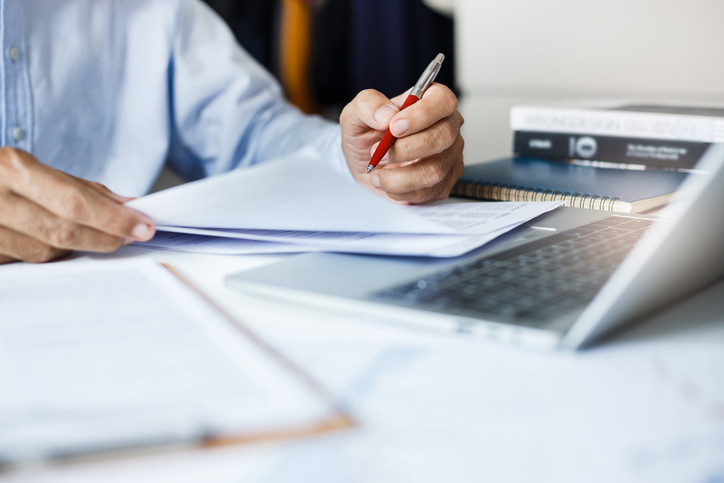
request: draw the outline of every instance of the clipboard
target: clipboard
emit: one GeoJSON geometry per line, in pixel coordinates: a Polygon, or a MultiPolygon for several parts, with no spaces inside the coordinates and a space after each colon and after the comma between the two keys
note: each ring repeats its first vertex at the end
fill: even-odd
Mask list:
{"type": "MultiPolygon", "coordinates": [[[[192,433],[176,438],[151,440],[139,438],[132,444],[105,444],[80,446],[83,450],[61,449],[43,457],[23,459],[22,456],[33,453],[20,451],[21,458],[8,458],[8,449],[13,442],[11,434],[0,435],[0,474],[31,467],[76,464],[83,462],[124,458],[183,449],[201,448],[210,449],[227,446],[307,437],[352,428],[357,424],[337,403],[333,395],[304,371],[219,306],[172,266],[141,259],[75,264],[71,262],[39,266],[22,266],[10,267],[0,275],[0,286],[17,286],[20,298],[27,297],[25,305],[18,302],[15,312],[9,307],[4,318],[34,317],[24,313],[45,310],[26,307],[31,295],[24,296],[23,287],[35,297],[43,295],[40,286],[50,280],[63,280],[64,275],[69,280],[82,280],[84,275],[102,276],[105,280],[112,281],[127,275],[134,270],[141,272],[155,283],[159,291],[156,295],[174,292],[181,303],[178,314],[191,307],[199,310],[188,312],[188,325],[199,329],[198,334],[206,334],[205,325],[219,328],[223,340],[234,339],[226,346],[217,346],[213,337],[206,341],[207,349],[218,349],[220,360],[226,359],[228,348],[248,348],[247,360],[257,365],[245,367],[229,364],[225,368],[231,375],[236,371],[262,379],[264,375],[280,375],[269,379],[276,381],[260,388],[268,390],[270,413],[263,416],[264,408],[255,402],[255,409],[239,419],[218,417],[212,421],[233,421],[226,428],[248,427],[253,429],[215,431],[192,433]],[[298,406],[304,408],[285,418],[280,418],[278,424],[267,424],[277,416],[284,414],[285,408],[298,406]],[[274,396],[278,402],[280,394],[296,394],[300,397],[274,405],[274,396]],[[262,415],[259,424],[243,425],[257,414],[262,415]],[[208,321],[196,323],[198,314],[210,315],[208,321]],[[290,389],[282,387],[288,381],[290,389]],[[258,370],[265,365],[269,370],[258,370]]],[[[229,407],[236,409],[231,397],[222,408],[221,415],[228,414],[229,407]]],[[[239,388],[231,388],[230,395],[245,395],[246,385],[239,388]]],[[[96,410],[91,399],[83,406],[92,412],[96,410]]],[[[109,312],[122,311],[123,307],[110,307],[109,312]]],[[[28,417],[29,425],[34,429],[32,418],[28,417]]],[[[53,405],[55,400],[47,400],[48,407],[53,405]]],[[[221,378],[222,383],[236,380],[221,378]]],[[[127,281],[117,286],[130,286],[127,281]]],[[[181,331],[185,328],[181,323],[177,329],[181,331]]],[[[98,412],[108,409],[100,406],[98,412]]],[[[210,365],[211,369],[223,367],[210,365]]],[[[112,414],[110,420],[118,415],[112,414]]]]}

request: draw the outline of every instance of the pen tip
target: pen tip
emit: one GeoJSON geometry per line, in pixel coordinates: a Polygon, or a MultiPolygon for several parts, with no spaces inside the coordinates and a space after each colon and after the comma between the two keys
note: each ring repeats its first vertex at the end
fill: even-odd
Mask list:
{"type": "Polygon", "coordinates": [[[370,165],[367,168],[366,173],[369,174],[374,168],[374,166],[370,165]]]}
{"type": "Polygon", "coordinates": [[[440,63],[442,63],[445,59],[445,55],[441,53],[439,53],[435,59],[435,62],[440,63]]]}

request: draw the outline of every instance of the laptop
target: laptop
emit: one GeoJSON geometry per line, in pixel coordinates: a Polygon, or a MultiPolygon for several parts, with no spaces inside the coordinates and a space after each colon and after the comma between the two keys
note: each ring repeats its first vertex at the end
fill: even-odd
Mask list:
{"type": "Polygon", "coordinates": [[[569,208],[561,208],[540,217],[468,255],[448,260],[317,253],[293,256],[281,262],[227,277],[227,285],[242,291],[293,303],[349,313],[366,313],[409,326],[464,333],[529,347],[579,349],[590,345],[605,334],[675,302],[724,276],[724,188],[724,144],[712,146],[696,167],[700,173],[687,177],[676,198],[655,217],[569,208]]]}

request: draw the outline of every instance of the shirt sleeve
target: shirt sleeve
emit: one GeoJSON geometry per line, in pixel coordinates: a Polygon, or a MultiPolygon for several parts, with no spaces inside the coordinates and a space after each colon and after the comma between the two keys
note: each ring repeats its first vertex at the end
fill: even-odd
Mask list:
{"type": "Polygon", "coordinates": [[[341,130],[339,124],[327,121],[317,116],[305,115],[286,101],[276,80],[240,46],[227,26],[211,9],[199,0],[181,0],[173,43],[173,51],[169,69],[172,133],[168,164],[186,179],[193,180],[220,173],[239,167],[248,166],[290,153],[306,146],[313,146],[322,153],[326,162],[336,170],[353,180],[341,148],[341,130]]]}

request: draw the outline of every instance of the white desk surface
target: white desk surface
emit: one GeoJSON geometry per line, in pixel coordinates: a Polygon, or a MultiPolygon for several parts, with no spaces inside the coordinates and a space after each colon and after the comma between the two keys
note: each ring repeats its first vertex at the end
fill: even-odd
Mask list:
{"type": "Polygon", "coordinates": [[[441,336],[395,328],[372,318],[336,315],[282,306],[242,296],[223,286],[224,276],[275,261],[281,257],[193,255],[127,247],[112,255],[80,255],[61,263],[87,263],[93,260],[143,256],[174,265],[212,298],[299,364],[340,397],[360,424],[355,430],[310,439],[208,450],[188,450],[117,460],[35,469],[0,477],[7,482],[180,482],[295,482],[500,482],[633,481],[710,483],[724,481],[724,283],[718,284],[602,346],[579,354],[531,353],[464,336],[441,336]]]}
{"type": "MultiPolygon", "coordinates": [[[[155,483],[228,482],[299,483],[556,482],[669,482],[724,483],[724,281],[592,350],[576,354],[531,353],[464,336],[434,335],[397,328],[370,317],[338,315],[284,306],[243,296],[223,286],[225,276],[283,259],[275,256],[222,256],[186,254],[127,247],[112,255],[82,255],[64,263],[85,263],[96,260],[144,257],[172,264],[223,307],[287,355],[343,400],[360,426],[347,432],[304,440],[207,450],[191,450],[46,469],[40,468],[0,477],[0,481],[30,483],[155,483]]],[[[461,110],[465,116],[466,162],[471,163],[508,154],[511,136],[507,123],[509,106],[534,100],[479,97],[462,100],[461,110]]]]}

